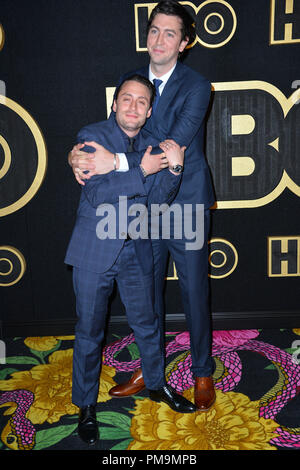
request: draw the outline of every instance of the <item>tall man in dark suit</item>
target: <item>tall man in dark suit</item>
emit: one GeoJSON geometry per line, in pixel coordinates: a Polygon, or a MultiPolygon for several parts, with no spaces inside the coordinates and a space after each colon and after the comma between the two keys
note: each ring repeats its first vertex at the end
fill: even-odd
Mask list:
{"type": "MultiPolygon", "coordinates": [[[[179,395],[165,383],[164,370],[164,352],[161,344],[158,318],[153,307],[153,262],[152,247],[147,230],[136,232],[132,223],[136,211],[151,209],[151,204],[171,203],[180,184],[184,150],[174,143],[172,147],[166,154],[168,168],[155,175],[151,175],[153,168],[153,158],[149,158],[151,146],[147,150],[139,166],[133,168],[123,174],[113,171],[104,175],[96,175],[89,179],[83,187],[78,209],[76,222],[64,262],[73,266],[73,278],[78,319],[74,344],[72,400],[80,408],[78,432],[81,438],[88,443],[94,443],[98,436],[98,428],[95,417],[95,406],[97,402],[101,361],[101,345],[103,340],[108,300],[113,288],[114,281],[117,282],[121,298],[125,306],[129,324],[134,332],[136,342],[140,351],[144,381],[152,400],[165,402],[173,409],[179,412],[195,412],[195,406],[179,395]],[[150,176],[144,176],[145,170],[150,176]]],[[[108,120],[86,126],[78,133],[78,142],[94,141],[94,145],[101,144],[114,153],[116,149],[126,151],[129,139],[134,139],[137,151],[156,143],[154,138],[140,130],[146,119],[150,116],[152,100],[156,90],[149,80],[139,75],[135,75],[125,80],[118,90],[113,106],[115,113],[108,120]]],[[[142,217],[137,224],[142,225],[142,217]]],[[[87,147],[86,150],[95,150],[87,147]]]]}
{"type": "MultiPolygon", "coordinates": [[[[205,207],[204,224],[204,243],[202,249],[186,250],[186,239],[152,240],[155,268],[155,309],[161,316],[161,330],[163,330],[163,283],[165,275],[168,252],[172,255],[178,274],[182,297],[190,338],[192,361],[192,369],[195,379],[195,403],[198,409],[205,411],[211,407],[215,399],[215,392],[212,378],[213,364],[211,353],[211,332],[208,296],[208,236],[210,224],[210,209],[215,201],[210,172],[203,152],[204,136],[204,123],[210,99],[211,85],[203,76],[178,61],[178,57],[189,43],[194,42],[195,32],[192,19],[183,6],[173,1],[162,1],[153,10],[148,23],[147,47],[150,57],[150,66],[137,71],[158,85],[160,97],[157,105],[145,128],[150,134],[161,142],[161,148],[166,151],[171,138],[181,146],[186,146],[185,159],[185,166],[180,188],[173,202],[181,205],[192,204],[195,210],[197,204],[201,204],[205,207]]],[[[82,158],[84,155],[78,147],[73,149],[70,161],[78,181],[82,183],[82,169],[97,173],[104,173],[112,168],[112,154],[100,146],[91,160],[82,158]]],[[[128,383],[116,387],[109,392],[114,396],[123,397],[143,389],[144,383],[141,371],[136,371],[128,383]]],[[[127,157],[128,168],[138,165],[142,153],[130,153],[127,157]]],[[[117,169],[126,169],[126,160],[120,152],[117,169]]]]}

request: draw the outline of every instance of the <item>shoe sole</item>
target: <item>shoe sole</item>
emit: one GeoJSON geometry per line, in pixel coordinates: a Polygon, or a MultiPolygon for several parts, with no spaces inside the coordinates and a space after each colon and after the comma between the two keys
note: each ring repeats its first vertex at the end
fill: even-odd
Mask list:
{"type": "Polygon", "coordinates": [[[171,406],[167,401],[163,400],[161,400],[150,398],[153,401],[159,403],[164,403],[168,405],[172,410],[176,412],[185,414],[188,413],[193,413],[197,411],[197,409],[193,410],[188,409],[185,411],[181,411],[177,409],[176,408],[171,406]]]}
{"type": "Polygon", "coordinates": [[[135,392],[129,393],[131,394],[123,395],[125,394],[121,395],[116,395],[112,394],[109,392],[108,392],[111,397],[116,398],[126,398],[136,394],[144,390],[145,390],[146,387],[143,387],[143,388],[135,392]]]}
{"type": "Polygon", "coordinates": [[[196,411],[205,412],[209,411],[213,406],[215,404],[216,398],[208,408],[203,408],[205,409],[201,408],[197,408],[196,406],[196,411]]]}

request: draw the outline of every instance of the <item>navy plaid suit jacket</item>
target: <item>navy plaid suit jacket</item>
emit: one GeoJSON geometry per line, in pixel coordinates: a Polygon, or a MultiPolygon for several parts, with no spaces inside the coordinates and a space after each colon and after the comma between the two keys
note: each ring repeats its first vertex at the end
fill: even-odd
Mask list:
{"type": "MultiPolygon", "coordinates": [[[[146,206],[152,204],[172,203],[181,182],[181,175],[174,175],[167,169],[163,170],[156,175],[150,175],[145,179],[139,167],[135,167],[126,172],[119,172],[113,171],[104,175],[96,175],[85,181],[85,185],[82,189],[75,226],[69,243],[64,263],[98,273],[107,271],[114,263],[126,239],[128,226],[133,217],[127,217],[128,213],[133,204],[142,204],[146,206]],[[113,214],[115,210],[116,238],[99,239],[96,232],[97,226],[101,220],[105,223],[108,213],[113,214]],[[127,210],[124,215],[124,204],[121,208],[118,200],[120,196],[126,197],[127,210]],[[119,221],[122,217],[124,230],[119,234],[119,221]]],[[[113,114],[108,120],[86,126],[78,133],[78,142],[85,142],[94,141],[104,146],[112,152],[126,152],[125,143],[120,129],[113,114]]],[[[152,272],[153,266],[152,246],[150,238],[139,238],[134,240],[136,253],[144,273],[152,272]]],[[[146,149],[148,145],[156,146],[158,142],[141,129],[138,140],[138,150],[146,149]]],[[[86,151],[93,151],[92,149],[87,147],[86,151]]]]}

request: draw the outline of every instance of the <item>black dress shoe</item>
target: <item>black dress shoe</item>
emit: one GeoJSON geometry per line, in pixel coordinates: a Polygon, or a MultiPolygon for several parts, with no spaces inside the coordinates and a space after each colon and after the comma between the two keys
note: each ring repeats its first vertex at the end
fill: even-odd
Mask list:
{"type": "Polygon", "coordinates": [[[90,405],[80,409],[79,414],[78,429],[78,433],[81,439],[85,442],[91,445],[95,444],[99,437],[98,424],[96,418],[95,405],[90,405]]]}
{"type": "Polygon", "coordinates": [[[182,413],[191,413],[196,411],[196,408],[194,404],[190,402],[182,396],[176,393],[174,389],[168,385],[167,385],[158,390],[149,390],[149,395],[150,399],[156,402],[163,402],[169,405],[172,410],[182,413]]]}

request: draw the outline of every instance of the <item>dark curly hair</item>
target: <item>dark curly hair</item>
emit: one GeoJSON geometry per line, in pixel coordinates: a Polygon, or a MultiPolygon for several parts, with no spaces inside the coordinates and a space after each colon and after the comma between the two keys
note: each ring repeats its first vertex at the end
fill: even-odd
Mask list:
{"type": "Polygon", "coordinates": [[[147,30],[147,35],[150,28],[153,20],[157,14],[161,14],[170,15],[176,16],[180,18],[182,22],[182,26],[181,30],[182,34],[182,40],[186,40],[187,37],[189,40],[188,44],[192,44],[194,42],[196,35],[194,24],[194,19],[186,9],[180,4],[174,0],[161,0],[152,11],[148,21],[147,30]]]}

